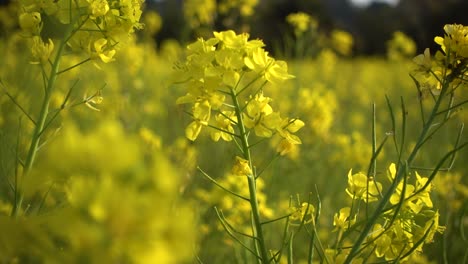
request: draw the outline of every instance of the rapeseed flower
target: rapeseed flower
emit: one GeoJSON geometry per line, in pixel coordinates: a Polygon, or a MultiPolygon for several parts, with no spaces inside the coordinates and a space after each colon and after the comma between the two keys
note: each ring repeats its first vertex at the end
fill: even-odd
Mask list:
{"type": "Polygon", "coordinates": [[[236,156],[235,161],[235,163],[231,170],[232,174],[239,176],[249,176],[253,174],[252,170],[249,165],[249,161],[242,158],[238,156],[236,156]]]}
{"type": "Polygon", "coordinates": [[[32,59],[31,63],[36,64],[46,64],[48,61],[54,49],[54,44],[51,39],[48,39],[48,43],[47,44],[43,42],[40,36],[34,36],[32,39],[31,54],[32,52],[32,59]]]}
{"type": "Polygon", "coordinates": [[[381,183],[375,181],[366,175],[360,172],[352,175],[352,168],[348,173],[348,186],[346,189],[346,193],[354,199],[360,199],[366,202],[373,202],[377,201],[380,193],[382,189],[381,183]]]}

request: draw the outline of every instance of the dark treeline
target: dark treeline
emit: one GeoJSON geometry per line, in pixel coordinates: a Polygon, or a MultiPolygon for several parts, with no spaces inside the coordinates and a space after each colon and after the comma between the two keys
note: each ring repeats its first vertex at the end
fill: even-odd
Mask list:
{"type": "MultiPolygon", "coordinates": [[[[290,29],[285,21],[285,17],[291,13],[301,11],[314,16],[319,20],[320,29],[325,33],[334,28],[345,30],[353,34],[355,41],[355,54],[366,55],[375,55],[384,54],[386,50],[386,43],[391,37],[393,32],[397,30],[402,31],[414,39],[420,53],[425,47],[436,48],[433,40],[434,36],[443,34],[443,28],[444,24],[456,23],[468,25],[468,0],[401,0],[395,7],[387,4],[376,2],[364,8],[355,7],[347,0],[260,0],[254,16],[245,21],[238,21],[228,20],[224,17],[217,17],[213,30],[223,30],[227,28],[242,30],[241,24],[248,24],[251,35],[262,39],[269,45],[280,42],[283,34],[287,34],[290,29]]],[[[162,31],[157,35],[158,41],[167,38],[174,38],[184,41],[193,38],[183,26],[184,20],[181,5],[183,0],[168,0],[170,1],[147,2],[149,7],[158,10],[163,17],[164,22],[162,31]]]]}

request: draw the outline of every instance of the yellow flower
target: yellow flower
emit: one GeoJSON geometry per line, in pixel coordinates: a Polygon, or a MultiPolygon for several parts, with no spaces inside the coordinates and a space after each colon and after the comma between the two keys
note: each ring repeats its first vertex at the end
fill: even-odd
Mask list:
{"type": "Polygon", "coordinates": [[[433,216],[426,222],[424,229],[424,233],[428,232],[427,233],[427,237],[426,235],[425,242],[428,243],[433,242],[433,238],[436,232],[441,233],[441,234],[445,231],[446,227],[444,226],[440,226],[439,223],[439,219],[440,213],[439,215],[438,211],[434,211],[436,212],[433,212],[433,216]]]}
{"type": "Polygon", "coordinates": [[[54,45],[51,39],[48,39],[48,44],[45,44],[42,40],[40,36],[34,36],[32,39],[32,45],[31,49],[33,61],[32,59],[31,63],[36,64],[46,64],[48,61],[53,51],[54,47],[54,45]]]}
{"type": "Polygon", "coordinates": [[[91,58],[93,59],[99,57],[104,63],[108,63],[114,60],[113,56],[115,55],[116,51],[110,47],[108,45],[108,40],[104,38],[100,38],[94,42],[94,47],[95,51],[92,55],[91,58]]]}
{"type": "Polygon", "coordinates": [[[234,129],[232,126],[233,123],[237,122],[237,118],[234,111],[222,111],[222,115],[221,113],[217,115],[216,115],[214,124],[212,125],[214,126],[220,129],[221,130],[214,129],[214,127],[211,133],[211,138],[216,142],[221,138],[226,141],[231,141],[232,139],[232,134],[234,134],[234,129]]]}
{"type": "Polygon", "coordinates": [[[348,186],[346,190],[347,194],[354,199],[361,199],[367,202],[373,202],[378,200],[378,196],[381,189],[382,191],[382,186],[379,182],[375,182],[368,177],[364,174],[360,172],[352,175],[352,168],[348,174],[348,186]]]}
{"type": "Polygon", "coordinates": [[[269,104],[270,98],[264,97],[262,93],[258,93],[253,100],[248,103],[246,110],[243,114],[244,123],[247,128],[254,128],[255,134],[260,137],[271,137],[282,121],[278,113],[274,112],[269,104]]]}
{"type": "Polygon", "coordinates": [[[420,68],[421,70],[425,72],[429,72],[430,71],[432,67],[431,56],[429,48],[424,49],[424,53],[414,57],[413,62],[417,64],[420,68]]]}
{"type": "Polygon", "coordinates": [[[332,45],[337,52],[342,55],[350,55],[352,51],[353,43],[353,38],[351,34],[345,31],[339,30],[334,30],[333,29],[331,38],[332,44],[332,45]]]}
{"type": "Polygon", "coordinates": [[[193,116],[194,121],[188,125],[185,131],[186,136],[189,140],[194,141],[198,136],[201,131],[202,127],[208,125],[208,121],[210,120],[211,110],[211,106],[209,102],[205,100],[206,101],[195,103],[192,110],[193,116]]]}
{"type": "Polygon", "coordinates": [[[296,36],[298,36],[302,34],[312,27],[313,28],[317,27],[317,21],[314,19],[309,15],[303,12],[299,12],[290,14],[286,17],[286,21],[291,25],[295,28],[294,29],[296,36]]]}
{"type": "Polygon", "coordinates": [[[83,99],[84,102],[87,107],[91,109],[97,111],[101,111],[94,105],[98,105],[102,103],[103,102],[103,98],[101,92],[101,90],[98,90],[96,93],[90,96],[87,96],[87,93],[84,94],[83,99]]]}
{"type": "Polygon", "coordinates": [[[350,219],[350,215],[351,209],[350,207],[343,207],[345,208],[341,208],[339,212],[334,215],[334,219],[333,226],[335,226],[336,227],[332,230],[335,231],[336,231],[340,229],[346,230],[347,228],[355,223],[356,219],[356,217],[355,217],[352,219],[350,219]]]}
{"type": "Polygon", "coordinates": [[[464,26],[459,24],[448,24],[444,26],[445,36],[443,37],[438,36],[434,38],[434,41],[441,46],[442,50],[447,54],[447,52],[451,52],[455,53],[455,56],[451,56],[453,61],[459,57],[464,58],[468,58],[468,26],[464,26]]]}
{"type": "Polygon", "coordinates": [[[234,165],[231,171],[232,173],[233,174],[239,176],[249,176],[253,174],[252,170],[249,165],[249,161],[242,158],[238,156],[236,156],[235,164],[234,165]]]}
{"type": "Polygon", "coordinates": [[[229,31],[218,32],[214,32],[214,36],[221,41],[226,48],[233,49],[243,49],[247,43],[248,37],[249,39],[249,34],[245,33],[240,34],[238,35],[232,30],[227,30],[229,31]]]}
{"type": "Polygon", "coordinates": [[[414,56],[416,49],[416,45],[414,41],[404,33],[400,31],[395,31],[392,38],[387,44],[387,55],[390,60],[401,60],[410,57],[414,56]]]}
{"type": "Polygon", "coordinates": [[[244,62],[247,67],[252,70],[256,72],[261,72],[265,70],[274,60],[270,57],[268,56],[268,52],[267,52],[262,48],[255,48],[251,53],[251,55],[244,58],[244,62]]]}
{"type": "Polygon", "coordinates": [[[294,221],[301,221],[304,219],[306,220],[305,223],[308,223],[312,221],[315,209],[313,205],[305,202],[303,202],[300,207],[294,207],[294,205],[291,209],[292,213],[290,217],[291,220],[294,221]],[[309,219],[305,219],[306,216],[310,216],[310,218],[309,219]]]}
{"type": "Polygon", "coordinates": [[[105,0],[87,0],[89,4],[89,9],[91,16],[90,14],[91,19],[95,19],[98,17],[104,16],[109,10],[109,5],[107,1],[105,0]]]}

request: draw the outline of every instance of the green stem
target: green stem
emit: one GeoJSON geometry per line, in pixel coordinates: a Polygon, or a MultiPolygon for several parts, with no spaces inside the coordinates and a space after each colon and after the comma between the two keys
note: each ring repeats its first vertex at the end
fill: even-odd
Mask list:
{"type": "Polygon", "coordinates": [[[362,244],[368,235],[370,231],[384,210],[385,206],[386,206],[399,183],[405,175],[406,171],[410,168],[412,163],[416,157],[419,151],[426,141],[426,137],[438,113],[440,107],[444,98],[445,93],[447,90],[450,83],[449,78],[444,78],[444,83],[437,101],[436,102],[427,121],[424,125],[420,135],[415,146],[409,156],[407,160],[403,166],[405,167],[400,167],[397,172],[394,181],[383,197],[381,201],[377,206],[375,210],[364,227],[354,244],[344,263],[347,264],[351,263],[352,260],[359,251],[362,244]]]}
{"type": "MultiPolygon", "coordinates": [[[[260,215],[256,190],[256,179],[254,175],[248,175],[247,177],[249,189],[250,201],[251,208],[252,212],[254,229],[254,236],[258,239],[254,240],[260,252],[261,263],[267,263],[269,258],[268,257],[268,252],[266,248],[263,234],[262,225],[260,218],[260,215]]],[[[231,97],[233,101],[238,121],[237,125],[240,132],[240,138],[243,155],[245,159],[249,161],[249,164],[252,169],[252,160],[250,152],[250,148],[246,131],[243,121],[240,104],[237,98],[237,95],[234,90],[231,90],[231,97]]]]}
{"type": "MultiPolygon", "coordinates": [[[[22,180],[28,177],[30,173],[36,157],[46,121],[49,113],[49,107],[51,95],[59,72],[59,68],[61,56],[66,43],[62,41],[57,51],[55,59],[51,67],[51,69],[47,84],[38,119],[36,121],[30,145],[24,166],[24,170],[22,180]]],[[[15,204],[13,208],[12,215],[16,217],[18,216],[22,206],[24,195],[22,188],[20,183],[18,187],[15,191],[17,199],[15,200],[15,204]]]]}

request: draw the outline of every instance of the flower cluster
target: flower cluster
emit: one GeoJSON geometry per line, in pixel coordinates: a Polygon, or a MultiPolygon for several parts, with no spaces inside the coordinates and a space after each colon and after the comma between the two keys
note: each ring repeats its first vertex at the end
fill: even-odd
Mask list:
{"type": "Polygon", "coordinates": [[[440,44],[441,51],[437,51],[433,57],[432,57],[429,49],[427,48],[424,53],[417,56],[413,59],[417,66],[415,74],[422,88],[421,91],[429,91],[435,94],[439,94],[442,87],[444,78],[450,76],[451,80],[451,88],[455,89],[461,86],[466,86],[468,74],[468,26],[465,26],[457,24],[449,24],[444,26],[445,35],[443,37],[437,36],[434,40],[439,46],[440,44]]]}
{"type": "MultiPolygon", "coordinates": [[[[424,244],[432,242],[434,235],[438,232],[442,233],[445,228],[439,225],[439,214],[437,210],[432,209],[433,205],[430,194],[432,188],[428,178],[421,176],[418,172],[414,172],[415,183],[413,185],[406,180],[400,181],[397,185],[389,200],[391,205],[389,209],[380,216],[379,220],[373,227],[372,231],[367,239],[369,244],[374,248],[376,257],[383,258],[388,261],[401,258],[403,260],[408,258],[414,252],[421,252],[424,244]]],[[[348,175],[348,187],[345,191],[354,199],[366,202],[373,202],[381,200],[382,184],[362,173],[351,174],[351,170],[348,175]]],[[[335,214],[334,221],[335,230],[345,230],[354,225],[360,213],[355,209],[353,210],[349,207],[343,207],[339,213],[335,214]]],[[[397,173],[397,166],[393,163],[389,166],[387,176],[390,184],[394,184],[397,173]]]]}
{"type": "Polygon", "coordinates": [[[256,136],[268,138],[275,134],[279,134],[287,143],[279,152],[284,151],[292,145],[301,144],[301,140],[294,134],[305,124],[297,118],[282,118],[279,112],[275,112],[270,104],[272,99],[263,95],[263,89],[269,85],[277,85],[294,76],[288,74],[286,62],[273,59],[263,48],[264,44],[261,40],[249,40],[249,34],[237,34],[231,31],[215,32],[214,37],[206,40],[201,38],[187,47],[188,51],[187,61],[181,66],[188,90],[185,95],[177,99],[177,104],[192,104],[191,115],[193,120],[186,129],[185,133],[187,138],[193,141],[198,137],[203,128],[209,127],[211,131],[211,138],[215,141],[221,139],[229,141],[243,133],[238,126],[239,120],[242,119],[245,128],[253,131],[256,136]]]}
{"type": "Polygon", "coordinates": [[[391,60],[396,61],[400,61],[404,59],[409,58],[414,56],[416,52],[416,45],[414,41],[401,31],[397,31],[393,33],[392,39],[387,42],[387,57],[391,60]]]}
{"type": "Polygon", "coordinates": [[[312,29],[316,29],[318,25],[318,24],[317,20],[309,15],[303,12],[299,12],[297,13],[293,13],[289,14],[286,18],[286,22],[293,26],[294,30],[296,36],[300,36],[307,31],[312,28],[312,29]]]}
{"type": "Polygon", "coordinates": [[[339,54],[346,56],[351,55],[354,42],[353,38],[351,34],[345,31],[339,30],[333,30],[331,33],[331,44],[335,51],[339,54]]]}
{"type": "Polygon", "coordinates": [[[21,2],[21,12],[19,15],[19,24],[24,36],[33,38],[32,44],[33,62],[38,63],[46,63],[54,47],[53,43],[51,39],[46,40],[49,44],[44,44],[41,35],[43,28],[48,26],[43,20],[43,17],[48,17],[47,23],[53,23],[50,26],[60,27],[63,32],[56,32],[62,34],[70,48],[75,51],[85,52],[92,59],[99,59],[106,63],[114,60],[114,55],[119,44],[127,41],[130,35],[136,29],[142,28],[142,24],[138,23],[142,14],[141,7],[143,0],[97,0],[75,1],[62,0],[56,1],[30,1],[26,0],[21,2]],[[63,35],[71,30],[70,35],[63,35]]]}

